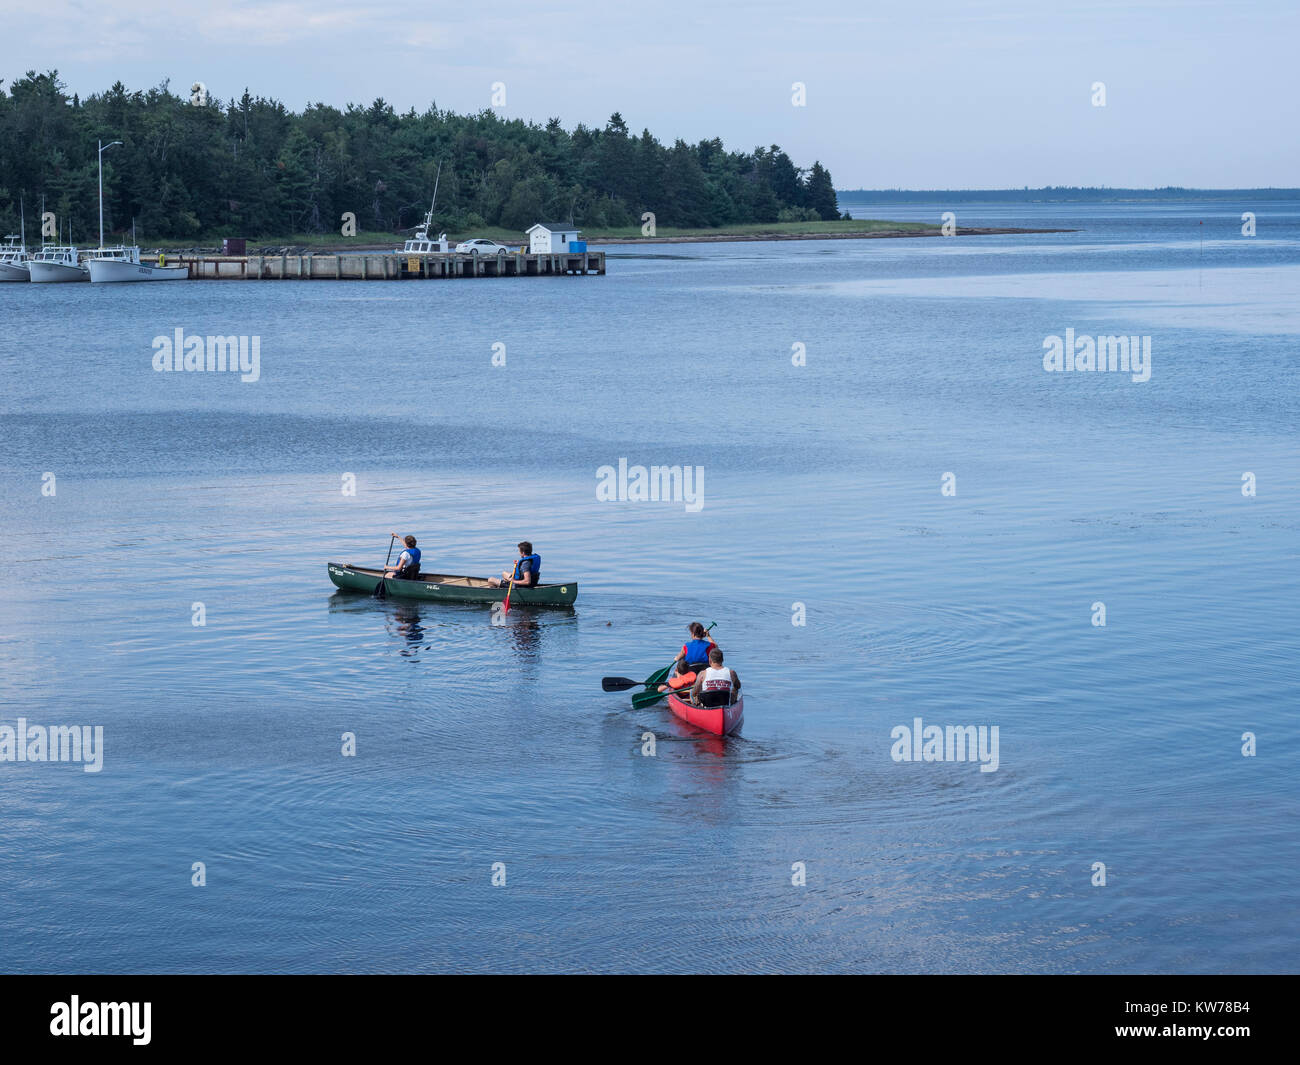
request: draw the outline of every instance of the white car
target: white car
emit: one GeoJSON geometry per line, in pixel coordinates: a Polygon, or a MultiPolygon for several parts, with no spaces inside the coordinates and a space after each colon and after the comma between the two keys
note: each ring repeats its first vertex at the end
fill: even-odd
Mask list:
{"type": "Polygon", "coordinates": [[[510,252],[507,246],[488,239],[477,238],[458,243],[455,249],[456,253],[469,253],[477,251],[480,255],[495,255],[502,251],[510,252]]]}

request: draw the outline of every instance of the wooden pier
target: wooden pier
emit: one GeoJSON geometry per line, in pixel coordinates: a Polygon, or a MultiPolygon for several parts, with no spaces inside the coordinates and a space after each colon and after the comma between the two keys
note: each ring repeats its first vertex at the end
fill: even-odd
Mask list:
{"type": "Polygon", "coordinates": [[[385,280],[602,275],[606,273],[605,251],[550,253],[510,253],[504,251],[492,256],[475,253],[429,253],[413,255],[377,252],[228,256],[168,257],[169,264],[189,266],[189,279],[252,280],[385,280]]]}

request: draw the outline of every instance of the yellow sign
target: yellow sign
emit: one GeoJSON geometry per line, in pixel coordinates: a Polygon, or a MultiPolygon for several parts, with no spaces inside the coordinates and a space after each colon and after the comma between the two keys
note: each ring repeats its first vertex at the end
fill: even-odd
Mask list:
{"type": "Polygon", "coordinates": [[[407,268],[409,272],[419,272],[420,268],[420,261],[418,257],[408,257],[407,268]]]}

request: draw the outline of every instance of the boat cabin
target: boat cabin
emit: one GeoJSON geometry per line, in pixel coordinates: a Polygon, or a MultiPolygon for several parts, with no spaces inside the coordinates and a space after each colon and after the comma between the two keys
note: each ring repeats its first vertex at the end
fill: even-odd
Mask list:
{"type": "Polygon", "coordinates": [[[75,246],[42,245],[41,249],[31,256],[31,261],[61,263],[73,265],[78,264],[78,250],[75,246]]]}
{"type": "Polygon", "coordinates": [[[452,248],[445,232],[440,234],[437,240],[430,239],[426,232],[421,231],[416,233],[412,239],[408,239],[401,250],[401,254],[413,255],[450,252],[452,248]]]}
{"type": "Polygon", "coordinates": [[[5,237],[6,243],[0,249],[0,261],[12,261],[19,262],[24,260],[28,257],[26,247],[18,234],[10,234],[5,237]]]}
{"type": "Polygon", "coordinates": [[[119,246],[97,249],[88,257],[98,259],[116,260],[137,265],[140,261],[140,250],[138,246],[119,246]]]}

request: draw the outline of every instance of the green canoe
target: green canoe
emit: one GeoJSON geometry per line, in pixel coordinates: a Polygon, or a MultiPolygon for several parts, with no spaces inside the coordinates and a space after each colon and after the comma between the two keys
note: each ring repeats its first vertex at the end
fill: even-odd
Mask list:
{"type": "MultiPolygon", "coordinates": [[[[340,590],[373,593],[381,579],[385,579],[385,592],[391,596],[438,602],[461,603],[496,603],[505,600],[507,587],[492,588],[486,578],[451,575],[421,574],[416,581],[382,577],[382,568],[369,568],[331,562],[326,565],[330,579],[340,590]]],[[[566,607],[574,603],[577,593],[576,581],[564,584],[540,584],[534,587],[515,586],[511,594],[511,606],[566,607]]]]}

